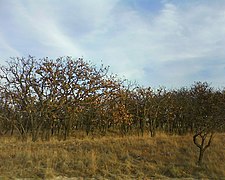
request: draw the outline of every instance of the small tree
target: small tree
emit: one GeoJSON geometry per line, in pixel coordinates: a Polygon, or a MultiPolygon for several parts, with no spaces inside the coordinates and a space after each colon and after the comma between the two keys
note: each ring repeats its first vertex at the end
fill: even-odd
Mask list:
{"type": "Polygon", "coordinates": [[[199,155],[197,163],[198,165],[202,165],[203,157],[205,150],[211,145],[214,133],[214,132],[209,129],[207,130],[206,131],[207,127],[206,129],[202,129],[202,130],[195,133],[193,137],[193,141],[195,145],[199,148],[199,155]],[[198,139],[198,137],[200,139],[200,143],[198,139]]]}
{"type": "Polygon", "coordinates": [[[198,165],[202,165],[204,155],[205,151],[209,148],[212,143],[213,137],[215,133],[221,126],[225,124],[225,118],[223,110],[224,108],[224,97],[219,91],[215,91],[214,89],[210,87],[208,83],[204,82],[205,83],[197,82],[191,89],[192,107],[192,111],[195,118],[193,122],[195,131],[193,137],[193,141],[195,145],[199,148],[199,155],[197,163],[198,165]]]}

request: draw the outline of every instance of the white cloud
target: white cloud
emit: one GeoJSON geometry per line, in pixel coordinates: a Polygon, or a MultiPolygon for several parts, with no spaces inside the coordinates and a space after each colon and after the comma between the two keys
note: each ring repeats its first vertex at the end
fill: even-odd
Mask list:
{"type": "Polygon", "coordinates": [[[53,10],[50,6],[50,4],[47,4],[42,1],[42,3],[38,3],[35,1],[29,1],[29,5],[27,6],[20,4],[19,3],[17,7],[19,7],[17,11],[18,12],[22,14],[21,17],[23,16],[24,21],[23,28],[24,29],[28,28],[28,33],[32,33],[33,38],[35,39],[34,44],[36,40],[42,47],[37,47],[42,49],[43,51],[43,56],[47,56],[51,55],[56,56],[69,55],[78,56],[85,55],[84,51],[77,45],[75,41],[66,36],[57,23],[57,19],[55,19],[54,15],[53,10]],[[44,10],[41,8],[45,6],[44,10]],[[52,52],[52,54],[47,55],[49,54],[48,53],[52,52]]]}
{"type": "Polygon", "coordinates": [[[9,59],[9,57],[18,57],[22,55],[15,49],[16,48],[11,47],[11,45],[7,43],[7,42],[2,34],[0,32],[0,51],[1,55],[0,57],[0,61],[4,62],[4,61],[9,59]]]}
{"type": "MultiPolygon", "coordinates": [[[[113,72],[132,80],[136,80],[143,84],[148,85],[152,82],[155,84],[167,84],[180,85],[184,82],[190,81],[194,81],[194,75],[204,69],[204,62],[214,58],[225,59],[225,52],[223,49],[225,45],[225,14],[224,9],[225,3],[207,3],[199,0],[197,4],[190,1],[176,3],[176,1],[165,1],[157,12],[145,11],[140,13],[141,7],[141,3],[136,10],[134,6],[129,6],[122,0],[98,0],[94,1],[90,0],[75,1],[69,0],[65,1],[53,0],[46,1],[42,0],[38,1],[27,0],[11,2],[12,8],[7,10],[13,14],[11,20],[16,26],[18,35],[13,30],[5,30],[2,36],[5,37],[1,44],[4,44],[9,54],[13,51],[23,51],[19,53],[25,55],[29,54],[37,56],[54,56],[71,55],[75,57],[81,56],[98,64],[101,59],[105,65],[110,65],[113,72]],[[195,65],[195,60],[198,60],[198,65],[195,65]],[[173,68],[166,64],[173,64],[173,68]],[[12,40],[10,32],[12,33],[12,40]],[[191,62],[186,64],[187,61],[191,62]]],[[[211,69],[211,74],[217,74],[215,69],[211,69]]]]}
{"type": "MultiPolygon", "coordinates": [[[[104,47],[98,47],[103,49],[102,56],[110,61],[115,70],[131,79],[136,79],[140,82],[145,83],[154,79],[158,79],[158,83],[162,82],[170,85],[171,83],[175,85],[181,84],[183,78],[183,81],[194,81],[193,75],[190,80],[190,74],[197,74],[199,70],[199,64],[197,68],[194,63],[193,59],[198,59],[203,62],[210,57],[211,58],[225,58],[225,54],[222,48],[225,47],[225,30],[225,18],[223,8],[216,6],[210,6],[202,4],[195,7],[191,6],[183,8],[172,4],[166,4],[160,13],[151,19],[143,17],[131,10],[114,15],[114,19],[110,21],[111,25],[110,27],[116,29],[112,36],[108,35],[107,42],[104,43],[104,47]],[[186,67],[184,62],[183,71],[177,70],[175,74],[175,67],[172,72],[163,65],[168,62],[172,62],[176,61],[191,61],[192,63],[191,67],[186,67]],[[159,67],[158,72],[165,73],[161,80],[158,73],[151,75],[154,77],[149,77],[147,72],[142,71],[147,66],[159,67]],[[182,78],[179,82],[175,82],[179,77],[182,78]],[[114,52],[112,53],[104,53],[106,52],[114,52]]],[[[101,38],[102,34],[97,34],[97,38],[101,38]]]]}
{"type": "MultiPolygon", "coordinates": [[[[225,57],[221,49],[225,44],[224,40],[220,38],[225,36],[224,26],[225,26],[223,13],[222,9],[214,8],[203,4],[195,7],[191,6],[183,8],[172,4],[166,3],[161,11],[156,16],[148,15],[144,16],[132,9],[121,8],[120,11],[116,11],[107,19],[106,19],[104,32],[98,29],[89,34],[81,41],[85,46],[89,44],[97,46],[92,49],[87,49],[87,53],[88,57],[93,57],[99,59],[104,59],[106,63],[110,64],[115,71],[122,75],[124,75],[130,79],[136,79],[141,82],[147,82],[148,80],[143,79],[150,78],[144,70],[146,66],[154,66],[159,68],[163,68],[163,64],[169,61],[186,61],[198,58],[204,60],[205,57],[218,55],[225,57]]],[[[188,70],[184,71],[177,71],[177,73],[171,73],[164,68],[163,71],[166,75],[164,80],[160,79],[158,80],[170,83],[172,79],[182,75],[183,78],[192,72],[197,72],[199,68],[193,68],[192,71],[188,70]]]]}

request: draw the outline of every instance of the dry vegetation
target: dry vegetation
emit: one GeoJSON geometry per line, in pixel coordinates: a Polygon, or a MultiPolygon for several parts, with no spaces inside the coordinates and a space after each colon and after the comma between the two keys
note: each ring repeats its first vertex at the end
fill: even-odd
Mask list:
{"type": "Polygon", "coordinates": [[[0,178],[36,178],[40,179],[47,178],[52,179],[71,178],[75,179],[79,177],[81,179],[85,178],[104,179],[164,179],[168,178],[213,179],[225,179],[225,153],[224,149],[225,139],[225,134],[217,134],[210,149],[206,151],[204,161],[202,166],[196,166],[197,153],[197,147],[193,144],[191,135],[181,136],[170,136],[163,134],[158,134],[154,139],[146,135],[143,137],[134,136],[116,137],[109,136],[93,138],[89,137],[81,137],[71,138],[65,141],[60,141],[53,139],[47,142],[40,141],[36,142],[29,140],[25,142],[18,141],[16,138],[8,137],[1,137],[0,142],[0,178]]]}
{"type": "Polygon", "coordinates": [[[0,179],[9,178],[60,179],[71,178],[75,179],[79,178],[110,179],[164,179],[168,178],[209,179],[225,179],[225,153],[224,149],[225,115],[225,89],[215,89],[206,82],[196,82],[191,87],[171,90],[164,88],[153,89],[149,87],[140,87],[136,84],[119,78],[115,75],[109,73],[109,68],[103,65],[99,67],[85,61],[81,58],[75,60],[70,57],[62,57],[55,60],[47,58],[37,60],[30,55],[28,58],[13,58],[4,66],[0,66],[0,179]],[[215,132],[217,135],[214,139],[215,132]]]}

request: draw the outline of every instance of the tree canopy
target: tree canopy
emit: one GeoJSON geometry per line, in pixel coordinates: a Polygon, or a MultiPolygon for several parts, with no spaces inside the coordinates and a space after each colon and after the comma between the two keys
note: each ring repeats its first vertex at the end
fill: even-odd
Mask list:
{"type": "Polygon", "coordinates": [[[215,89],[206,82],[195,82],[191,87],[169,90],[165,88],[152,89],[151,87],[141,87],[134,83],[119,79],[115,74],[109,74],[109,68],[103,65],[97,66],[85,61],[81,58],[75,60],[70,57],[62,57],[54,60],[49,58],[37,59],[31,56],[27,58],[13,58],[4,66],[0,66],[0,96],[1,100],[0,111],[1,134],[14,133],[15,130],[23,140],[31,136],[34,142],[39,138],[47,140],[54,136],[65,139],[78,130],[85,131],[87,135],[91,133],[106,134],[108,131],[120,133],[124,135],[131,133],[143,134],[144,132],[149,133],[152,137],[155,136],[157,131],[163,131],[170,134],[201,133],[209,132],[224,131],[225,117],[225,90],[215,89]]]}

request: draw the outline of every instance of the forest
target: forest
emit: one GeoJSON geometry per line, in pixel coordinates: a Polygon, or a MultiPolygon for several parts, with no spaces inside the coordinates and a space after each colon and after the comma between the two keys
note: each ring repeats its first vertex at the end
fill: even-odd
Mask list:
{"type": "Polygon", "coordinates": [[[199,150],[198,165],[202,164],[203,155],[205,151],[211,144],[216,133],[225,133],[225,89],[216,89],[206,82],[195,82],[189,87],[184,87],[177,89],[168,89],[161,87],[154,89],[150,87],[144,87],[126,80],[119,78],[117,75],[109,73],[109,67],[102,65],[98,66],[79,58],[74,60],[72,57],[61,57],[54,60],[49,58],[36,59],[35,57],[30,56],[26,58],[12,58],[0,67],[0,135],[16,137],[23,142],[30,138],[33,142],[40,141],[48,141],[53,138],[60,140],[66,140],[83,131],[87,136],[96,137],[94,136],[118,135],[122,137],[133,135],[142,136],[146,134],[153,138],[159,133],[183,136],[187,134],[192,134],[192,140],[199,150]]]}

